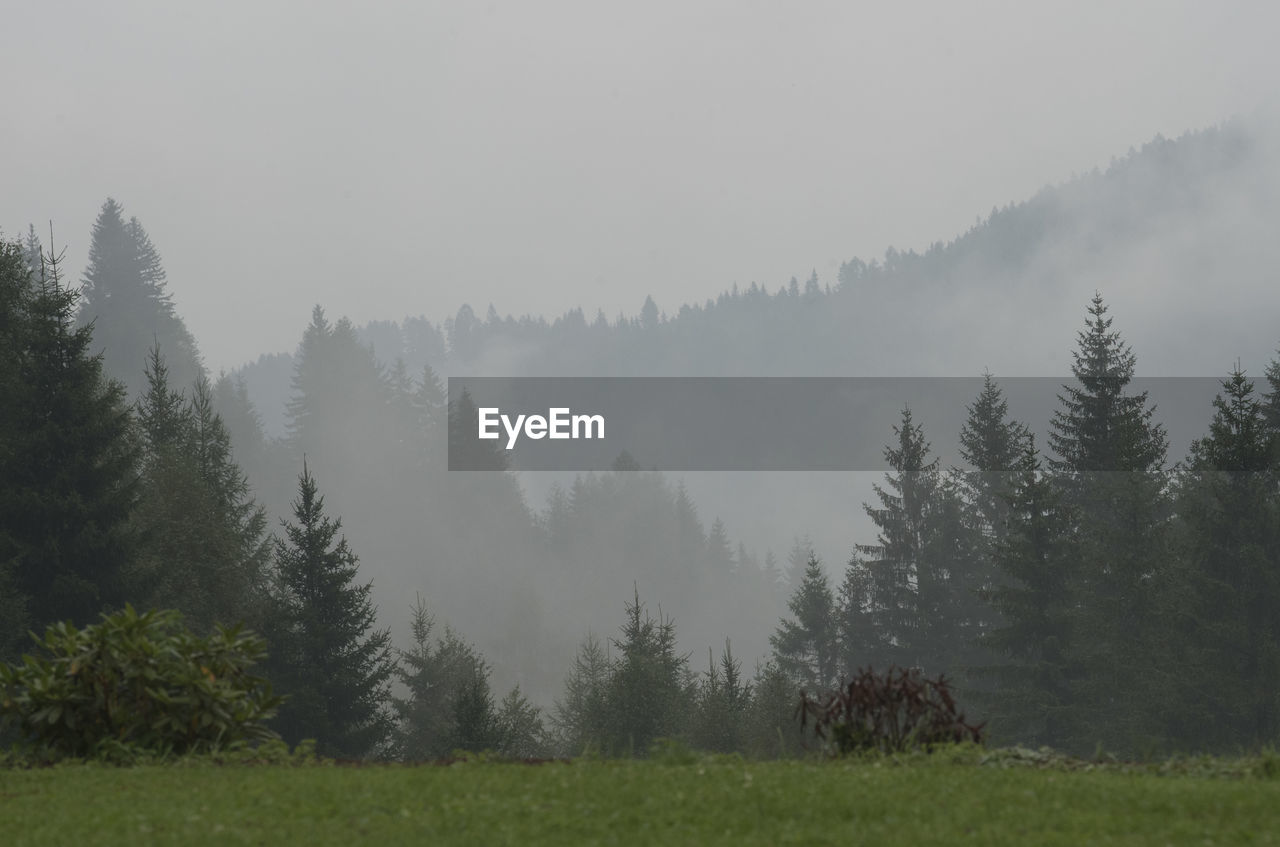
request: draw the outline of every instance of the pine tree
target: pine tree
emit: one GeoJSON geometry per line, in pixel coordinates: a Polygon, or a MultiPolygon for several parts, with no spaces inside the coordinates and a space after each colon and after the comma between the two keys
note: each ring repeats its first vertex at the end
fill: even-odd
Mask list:
{"type": "Polygon", "coordinates": [[[725,526],[722,520],[717,517],[713,522],[707,537],[705,552],[705,566],[710,580],[719,580],[728,578],[734,571],[734,558],[725,526]]]}
{"type": "Polygon", "coordinates": [[[873,486],[880,505],[863,505],[879,530],[878,544],[857,546],[857,552],[865,558],[870,576],[870,613],[877,632],[886,646],[886,660],[892,664],[918,666],[927,647],[917,593],[920,584],[922,559],[931,529],[928,523],[931,509],[938,496],[938,460],[929,458],[930,446],[924,437],[922,427],[914,423],[909,407],[903,409],[900,425],[894,427],[898,445],[885,448],[885,458],[892,471],[884,476],[888,488],[873,486]]]}
{"type": "MultiPolygon", "coordinates": [[[[23,245],[0,240],[0,396],[7,399],[0,406],[0,503],[9,503],[16,495],[10,469],[14,463],[21,434],[17,403],[11,401],[19,396],[22,389],[19,364],[21,355],[25,352],[25,331],[29,299],[32,294],[32,274],[29,256],[25,255],[23,245]]],[[[16,540],[8,536],[7,522],[0,517],[0,662],[15,658],[26,644],[26,634],[31,624],[28,614],[29,598],[18,589],[16,540]]]]}
{"type": "Polygon", "coordinates": [[[1059,398],[1062,408],[1055,412],[1051,425],[1050,443],[1058,458],[1048,463],[1057,472],[1076,474],[1091,472],[1147,472],[1159,469],[1165,460],[1167,441],[1163,428],[1153,421],[1154,407],[1148,407],[1148,393],[1126,394],[1125,389],[1134,377],[1136,357],[1117,332],[1110,329],[1114,319],[1106,318],[1107,308],[1098,293],[1091,302],[1086,329],[1078,333],[1078,348],[1073,353],[1072,373],[1079,385],[1066,385],[1059,398]]]}
{"type": "Polygon", "coordinates": [[[496,707],[496,721],[498,729],[498,752],[507,757],[519,759],[536,759],[545,756],[547,752],[546,733],[542,716],[538,708],[532,704],[516,685],[496,707]]]}
{"type": "Polygon", "coordinates": [[[599,751],[606,740],[607,724],[606,701],[611,664],[604,646],[594,635],[589,634],[580,646],[570,671],[566,678],[563,696],[556,700],[551,715],[551,721],[558,749],[565,755],[579,755],[589,750],[599,751]]]}
{"type": "Polygon", "coordinates": [[[103,351],[103,367],[108,374],[122,381],[131,396],[136,397],[145,387],[143,372],[147,351],[156,342],[166,351],[177,385],[189,385],[205,373],[195,341],[174,308],[159,254],[143,227],[135,217],[125,221],[122,207],[113,199],[107,198],[93,227],[88,266],[84,275],[84,296],[79,316],[82,324],[93,323],[95,346],[103,351]]]}
{"type": "Polygon", "coordinates": [[[1033,437],[1028,435],[1010,489],[1004,496],[1008,505],[1008,527],[994,546],[994,562],[1002,578],[991,594],[1001,623],[983,637],[983,643],[996,653],[999,662],[987,670],[996,687],[988,693],[992,727],[1007,740],[1028,744],[1061,746],[1076,742],[1078,712],[1072,708],[1072,683],[1079,670],[1069,664],[1075,563],[1072,535],[1073,523],[1052,477],[1045,475],[1033,437]]]}
{"type": "Polygon", "coordinates": [[[803,582],[809,561],[815,554],[812,543],[807,535],[793,538],[793,544],[788,553],[787,562],[784,574],[784,584],[789,591],[794,592],[803,582]]]}
{"type": "Polygon", "coordinates": [[[139,557],[132,571],[134,595],[154,606],[181,609],[190,625],[203,632],[218,623],[248,622],[252,627],[262,626],[267,609],[262,601],[267,580],[271,549],[267,536],[265,511],[254,501],[246,478],[232,457],[229,433],[214,410],[208,383],[199,378],[189,400],[169,387],[167,366],[157,346],[152,349],[146,371],[148,387],[136,406],[146,446],[143,468],[143,493],[133,519],[142,540],[139,557]]]}
{"type": "Polygon", "coordinates": [[[3,415],[5,443],[0,446],[0,562],[24,603],[29,624],[38,629],[63,618],[82,624],[95,620],[100,612],[124,602],[125,568],[133,555],[135,542],[127,521],[137,499],[137,440],[121,386],[103,378],[101,360],[91,355],[93,328],[73,325],[79,294],[62,285],[60,256],[51,249],[42,262],[42,277],[31,281],[20,248],[5,248],[0,255],[0,290],[6,363],[0,372],[9,383],[3,415]]]}
{"type": "Polygon", "coordinates": [[[1192,601],[1180,628],[1182,698],[1176,704],[1177,721],[1170,731],[1185,744],[1222,749],[1267,744],[1280,732],[1280,706],[1274,693],[1280,690],[1280,628],[1274,615],[1280,604],[1280,474],[1274,459],[1278,434],[1267,425],[1265,405],[1254,394],[1254,385],[1238,366],[1223,382],[1207,437],[1195,442],[1177,487],[1177,506],[1187,567],[1185,596],[1192,601]]]}
{"type": "Polygon", "coordinates": [[[385,707],[389,696],[388,683],[395,669],[387,630],[375,630],[376,613],[370,598],[372,583],[356,583],[360,563],[340,533],[341,520],[328,518],[315,480],[304,462],[293,513],[295,522],[284,522],[285,537],[276,541],[278,628],[271,639],[278,690],[291,696],[282,707],[277,722],[280,733],[293,744],[305,738],[317,739],[317,749],[328,755],[359,757],[378,752],[389,736],[391,721],[385,707]]]}
{"type": "Polygon", "coordinates": [[[451,470],[503,471],[508,468],[507,454],[498,440],[481,440],[476,437],[478,416],[478,410],[468,390],[463,389],[457,401],[450,400],[448,414],[449,418],[448,435],[448,465],[451,470]]]}
{"type": "Polygon", "coordinates": [[[668,617],[651,618],[639,599],[637,589],[633,602],[626,604],[627,619],[621,630],[621,637],[611,640],[617,654],[610,677],[606,700],[607,732],[606,753],[644,755],[654,740],[660,737],[674,737],[685,733],[691,704],[691,683],[688,677],[688,656],[677,652],[674,622],[668,617]]]}
{"type": "Polygon", "coordinates": [[[1161,730],[1150,718],[1149,704],[1167,696],[1176,683],[1177,670],[1161,659],[1175,635],[1167,630],[1171,618],[1163,604],[1173,602],[1168,535],[1169,507],[1163,472],[1167,436],[1156,421],[1146,393],[1127,393],[1137,358],[1114,330],[1101,296],[1095,296],[1072,360],[1076,385],[1066,385],[1051,425],[1050,441],[1057,458],[1049,462],[1077,521],[1073,555],[1081,565],[1074,588],[1071,654],[1087,672],[1074,682],[1073,702],[1095,722],[1095,737],[1113,749],[1128,751],[1162,745],[1161,730]]]}
{"type": "Polygon", "coordinates": [[[212,394],[214,410],[224,423],[231,438],[233,458],[252,480],[261,480],[267,474],[268,446],[262,417],[249,396],[247,383],[242,375],[233,376],[223,372],[213,385],[212,394]]]}
{"type": "Polygon", "coordinates": [[[973,470],[964,476],[968,498],[982,518],[984,533],[988,538],[994,538],[1001,532],[1007,517],[1007,502],[1004,495],[1012,481],[1012,474],[1021,457],[1022,443],[1027,433],[1026,427],[1008,418],[1008,405],[1001,389],[989,373],[985,373],[982,391],[968,408],[968,417],[960,433],[960,454],[973,470]]]}
{"type": "Polygon", "coordinates": [[[782,620],[770,639],[775,663],[796,684],[812,692],[826,692],[837,683],[837,655],[835,601],[827,574],[816,554],[811,553],[803,577],[787,604],[793,618],[782,620]]]}
{"type": "MultiPolygon", "coordinates": [[[[1280,355],[1269,363],[1264,372],[1264,376],[1267,381],[1268,390],[1263,396],[1263,403],[1262,410],[1265,421],[1270,430],[1274,433],[1280,434],[1280,355]]],[[[1280,437],[1276,443],[1276,454],[1272,457],[1275,463],[1280,464],[1280,437]]]]}
{"type": "Polygon", "coordinates": [[[743,680],[740,662],[733,656],[730,643],[727,639],[718,664],[708,649],[708,670],[699,684],[692,737],[693,744],[700,749],[726,753],[740,751],[743,743],[743,724],[751,699],[751,685],[743,680]]]}
{"type": "Polygon", "coordinates": [[[803,751],[805,742],[794,714],[799,700],[799,690],[790,676],[775,661],[771,660],[757,667],[751,686],[751,701],[747,709],[743,730],[743,746],[747,754],[754,757],[770,758],[796,755],[803,751]]]}
{"type": "Polygon", "coordinates": [[[406,697],[391,697],[398,721],[395,736],[396,748],[401,758],[411,761],[444,758],[457,749],[480,751],[496,745],[496,717],[488,686],[489,666],[476,650],[449,627],[433,642],[431,636],[436,623],[420,596],[412,610],[412,649],[400,652],[396,675],[408,693],[406,697]]]}
{"type": "Polygon", "coordinates": [[[836,631],[839,657],[838,670],[841,679],[851,678],[859,669],[868,666],[884,668],[889,662],[889,647],[876,629],[872,603],[872,578],[868,565],[855,554],[850,558],[836,598],[836,631]]]}

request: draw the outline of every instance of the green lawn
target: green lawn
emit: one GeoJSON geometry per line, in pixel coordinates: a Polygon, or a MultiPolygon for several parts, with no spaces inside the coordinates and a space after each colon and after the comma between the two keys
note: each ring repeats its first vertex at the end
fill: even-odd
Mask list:
{"type": "Polygon", "coordinates": [[[683,763],[582,761],[536,765],[467,762],[448,766],[146,766],[130,768],[71,766],[28,770],[0,769],[0,844],[15,847],[30,844],[403,844],[850,844],[1213,844],[1280,843],[1280,781],[1149,773],[1001,768],[935,759],[905,765],[831,762],[746,762],[724,757],[683,763]]]}

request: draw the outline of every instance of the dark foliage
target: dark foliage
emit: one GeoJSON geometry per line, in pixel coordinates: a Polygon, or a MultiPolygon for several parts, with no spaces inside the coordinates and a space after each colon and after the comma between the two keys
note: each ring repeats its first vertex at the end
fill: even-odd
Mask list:
{"type": "Polygon", "coordinates": [[[964,714],[960,712],[944,675],[928,680],[920,670],[892,666],[879,675],[870,667],[864,668],[844,687],[821,697],[812,697],[802,690],[796,713],[803,731],[812,722],[813,734],[841,755],[865,751],[892,753],[918,748],[929,750],[933,745],[964,742],[982,743],[984,724],[967,724],[964,714]]]}
{"type": "Polygon", "coordinates": [[[173,610],[138,613],[131,606],[81,630],[66,622],[53,625],[37,643],[43,655],[27,655],[19,665],[0,665],[0,721],[13,725],[24,742],[52,757],[109,757],[121,751],[138,750],[161,754],[209,753],[237,742],[259,742],[276,738],[265,724],[281,700],[272,694],[269,683],[248,671],[265,657],[265,641],[241,628],[218,628],[212,636],[199,637],[182,625],[181,615],[173,610]]]}

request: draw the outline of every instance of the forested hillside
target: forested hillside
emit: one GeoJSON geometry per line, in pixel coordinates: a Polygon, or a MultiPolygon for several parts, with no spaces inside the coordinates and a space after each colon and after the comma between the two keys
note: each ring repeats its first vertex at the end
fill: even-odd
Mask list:
{"type": "Polygon", "coordinates": [[[701,748],[775,753],[796,747],[790,712],[798,688],[825,689],[863,665],[892,663],[950,675],[1000,739],[1080,750],[1224,749],[1275,742],[1280,723],[1280,368],[1275,273],[1276,148],[1268,127],[1235,122],[1144,148],[988,217],[949,243],[844,264],[837,279],[751,286],[667,311],[645,299],[637,317],[477,317],[469,306],[438,325],[423,317],[358,327],[316,305],[297,348],[211,379],[168,295],[159,249],[113,199],[102,206],[81,291],[33,231],[0,253],[0,386],[9,398],[0,425],[0,652],[17,655],[26,629],[131,604],[178,608],[198,630],[242,620],[268,637],[271,677],[290,698],[276,726],[291,742],[314,736],[334,755],[438,756],[458,747],[642,754],[656,737],[678,736],[701,748]],[[445,397],[447,375],[973,375],[992,371],[966,409],[960,467],[943,467],[932,445],[936,426],[905,407],[883,439],[886,467],[873,488],[761,474],[692,487],[620,456],[612,468],[533,485],[493,450],[489,474],[447,471],[447,427],[475,413],[445,397]],[[1132,380],[1138,372],[1220,376],[1220,390],[1188,455],[1172,455],[1160,411],[1132,380]],[[1013,420],[999,381],[1009,373],[1062,377],[1059,401],[1049,420],[1013,420]]]}

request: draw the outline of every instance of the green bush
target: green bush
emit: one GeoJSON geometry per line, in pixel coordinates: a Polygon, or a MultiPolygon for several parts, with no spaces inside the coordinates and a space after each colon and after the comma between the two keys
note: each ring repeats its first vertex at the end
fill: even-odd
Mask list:
{"type": "Polygon", "coordinates": [[[43,656],[26,655],[17,665],[0,664],[0,723],[17,729],[22,742],[52,757],[117,759],[130,750],[164,756],[217,751],[230,745],[261,742],[277,737],[264,724],[280,702],[265,680],[247,671],[265,657],[265,641],[240,627],[220,628],[211,636],[199,637],[185,627],[177,611],[151,611],[140,614],[128,606],[121,612],[103,616],[102,622],[78,630],[69,623],[54,624],[36,642],[43,656]]]}

